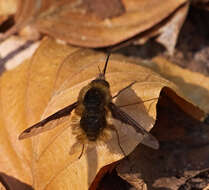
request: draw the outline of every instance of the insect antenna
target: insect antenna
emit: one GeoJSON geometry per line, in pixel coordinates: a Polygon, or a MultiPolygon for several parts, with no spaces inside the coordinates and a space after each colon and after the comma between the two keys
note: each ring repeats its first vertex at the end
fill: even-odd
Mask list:
{"type": "Polygon", "coordinates": [[[100,67],[98,65],[99,75],[103,75],[102,74],[100,67]]]}

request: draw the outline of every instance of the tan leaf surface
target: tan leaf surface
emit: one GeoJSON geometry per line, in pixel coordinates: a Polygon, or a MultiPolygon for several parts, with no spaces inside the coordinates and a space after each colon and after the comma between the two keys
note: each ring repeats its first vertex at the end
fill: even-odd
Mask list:
{"type": "Polygon", "coordinates": [[[90,47],[99,47],[113,45],[117,43],[125,40],[137,34],[150,28],[159,22],[170,14],[182,4],[185,2],[184,0],[160,1],[151,0],[147,1],[129,0],[125,0],[123,4],[125,8],[125,13],[117,17],[107,18],[103,20],[99,19],[94,14],[88,14],[88,11],[86,9],[82,9],[77,6],[65,13],[60,12],[58,15],[54,15],[45,19],[39,20],[36,22],[36,26],[42,31],[46,32],[54,36],[65,40],[73,44],[90,47]],[[57,16],[63,20],[67,20],[64,18],[73,18],[68,20],[65,22],[60,22],[57,20],[57,16]],[[60,29],[58,30],[52,30],[53,25],[60,29]]]}
{"type": "Polygon", "coordinates": [[[152,37],[156,37],[156,41],[157,41],[165,46],[169,54],[173,54],[180,30],[186,18],[188,11],[189,5],[190,7],[189,3],[186,3],[180,7],[173,13],[167,18],[161,22],[161,23],[147,31],[144,34],[134,41],[134,44],[143,44],[152,37]]]}
{"type": "Polygon", "coordinates": [[[6,190],[6,189],[0,182],[0,189],[2,190],[6,190]]]}
{"type": "MultiPolygon", "coordinates": [[[[193,104],[197,106],[201,109],[205,111],[205,113],[209,113],[209,78],[199,73],[190,71],[186,69],[181,68],[178,66],[172,63],[161,57],[157,57],[152,60],[158,65],[150,65],[156,72],[161,74],[164,77],[173,82],[178,86],[180,87],[184,97],[186,99],[193,104]]],[[[200,119],[201,114],[199,116],[194,113],[190,112],[186,107],[183,109],[187,109],[186,113],[187,112],[188,112],[192,115],[198,119],[200,119]]]]}
{"type": "Polygon", "coordinates": [[[27,40],[24,39],[16,36],[12,36],[0,44],[0,59],[1,57],[0,66],[0,70],[6,69],[4,70],[9,70],[15,67],[25,60],[26,59],[30,58],[38,46],[39,45],[39,41],[34,43],[29,47],[26,48],[27,40]]]}
{"type": "Polygon", "coordinates": [[[162,34],[157,37],[157,41],[164,45],[168,51],[171,55],[173,54],[179,33],[182,26],[186,18],[188,11],[189,7],[189,3],[186,4],[180,8],[179,9],[179,10],[174,13],[164,26],[162,26],[159,30],[160,34],[162,34]]]}
{"type": "Polygon", "coordinates": [[[0,15],[10,15],[15,13],[17,8],[17,0],[8,0],[6,1],[0,1],[0,15]]]}
{"type": "MultiPolygon", "coordinates": [[[[208,159],[209,151],[209,131],[208,124],[197,120],[200,115],[199,113],[195,114],[194,109],[190,105],[190,109],[185,103],[180,101],[172,96],[170,91],[167,87],[161,91],[161,95],[157,105],[157,117],[155,125],[152,132],[160,142],[160,149],[156,151],[148,148],[140,144],[129,156],[129,162],[125,159],[122,160],[117,167],[117,174],[138,189],[138,184],[146,183],[148,189],[170,189],[172,190],[189,188],[194,189],[198,188],[203,189],[208,182],[208,173],[209,163],[208,159]]],[[[164,67],[167,73],[171,72],[168,67],[164,67]]],[[[171,70],[176,68],[170,67],[171,70]]]]}
{"type": "Polygon", "coordinates": [[[8,1],[1,0],[0,3],[0,26],[1,24],[1,23],[5,21],[8,17],[10,15],[15,14],[15,13],[17,9],[17,0],[6,0],[8,1]]]}
{"type": "Polygon", "coordinates": [[[79,1],[68,1],[64,0],[60,1],[56,1],[42,0],[38,1],[32,0],[21,0],[19,6],[16,16],[16,25],[5,34],[4,38],[19,29],[28,24],[33,24],[41,32],[46,33],[52,36],[66,41],[72,44],[88,47],[101,47],[113,45],[130,38],[153,27],[178,9],[182,5],[187,1],[185,0],[172,0],[168,1],[162,0],[122,0],[124,1],[117,0],[104,2],[100,0],[92,1],[87,0],[79,1]]]}
{"type": "MultiPolygon", "coordinates": [[[[106,59],[106,55],[86,49],[82,49],[59,44],[50,39],[45,38],[31,60],[24,63],[15,69],[4,74],[0,80],[0,137],[0,148],[2,156],[0,158],[0,168],[5,177],[5,180],[11,189],[19,185],[20,189],[31,189],[30,185],[35,189],[41,190],[45,189],[80,190],[87,190],[93,181],[96,175],[101,168],[124,157],[118,145],[116,134],[112,131],[112,137],[104,144],[87,149],[83,156],[78,161],[79,150],[72,155],[69,154],[70,149],[76,140],[74,135],[71,134],[70,117],[56,128],[32,138],[20,141],[18,139],[19,134],[28,127],[60,109],[76,101],[80,89],[91,81],[98,73],[98,66],[102,68],[106,59]],[[10,181],[9,176],[17,180],[10,181]]],[[[164,86],[167,86],[177,90],[174,85],[150,70],[141,66],[136,65],[130,60],[121,56],[112,55],[107,70],[107,79],[111,86],[111,90],[113,95],[133,81],[137,81],[137,83],[120,95],[115,101],[120,106],[159,97],[159,93],[164,86]]],[[[155,122],[156,114],[156,100],[121,108],[127,112],[146,129],[150,130],[155,122]]],[[[113,121],[119,133],[121,146],[128,155],[142,140],[142,136],[137,134],[132,128],[118,121],[114,120],[113,121]]]]}

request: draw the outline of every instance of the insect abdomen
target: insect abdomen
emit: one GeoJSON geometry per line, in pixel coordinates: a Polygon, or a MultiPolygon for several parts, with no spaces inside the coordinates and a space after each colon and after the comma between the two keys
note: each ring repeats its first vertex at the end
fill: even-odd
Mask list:
{"type": "Polygon", "coordinates": [[[85,110],[82,115],[80,122],[80,124],[81,128],[85,131],[87,138],[91,141],[95,141],[104,127],[105,127],[107,123],[106,120],[106,113],[105,109],[101,110],[101,108],[96,107],[93,109],[89,110],[85,110]]]}
{"type": "Polygon", "coordinates": [[[90,141],[95,141],[99,135],[103,128],[105,128],[107,123],[106,119],[106,115],[105,104],[106,104],[105,100],[105,96],[104,92],[100,88],[92,87],[86,93],[83,99],[83,103],[84,109],[81,116],[80,125],[81,127],[84,131],[87,137],[90,141]]]}

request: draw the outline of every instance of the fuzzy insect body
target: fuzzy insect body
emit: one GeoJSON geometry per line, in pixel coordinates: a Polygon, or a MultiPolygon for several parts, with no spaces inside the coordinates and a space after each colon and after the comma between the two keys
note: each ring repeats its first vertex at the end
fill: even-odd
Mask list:
{"type": "Polygon", "coordinates": [[[78,105],[75,109],[75,114],[76,114],[81,117],[80,118],[79,124],[85,133],[89,141],[96,141],[98,137],[103,130],[108,124],[107,120],[107,116],[109,111],[108,109],[108,105],[112,98],[111,96],[109,83],[105,80],[101,79],[97,79],[95,80],[94,80],[88,85],[81,90],[78,99],[78,105]]]}

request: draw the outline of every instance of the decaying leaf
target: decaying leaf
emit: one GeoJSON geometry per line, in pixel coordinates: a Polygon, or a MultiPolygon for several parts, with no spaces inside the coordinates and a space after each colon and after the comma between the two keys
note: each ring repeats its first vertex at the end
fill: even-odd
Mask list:
{"type": "MultiPolygon", "coordinates": [[[[60,109],[76,101],[80,89],[91,81],[98,73],[98,65],[101,69],[104,64],[106,55],[94,51],[77,48],[59,44],[50,39],[44,39],[40,46],[32,58],[15,69],[4,74],[0,79],[1,87],[1,95],[0,120],[1,124],[0,133],[0,147],[1,151],[0,164],[1,172],[8,176],[12,176],[16,181],[10,182],[6,176],[5,179],[10,188],[14,188],[19,180],[21,185],[29,185],[36,189],[64,189],[88,189],[99,170],[103,167],[124,157],[118,144],[116,134],[112,132],[112,138],[105,143],[86,150],[82,157],[79,160],[80,150],[71,155],[68,153],[75,142],[75,137],[71,134],[70,117],[63,123],[52,130],[39,135],[33,138],[20,141],[18,139],[19,134],[28,127],[60,109]]],[[[107,71],[106,79],[110,82],[112,94],[116,94],[122,88],[134,81],[138,82],[114,100],[117,105],[122,106],[154,98],[156,98],[152,101],[148,101],[143,104],[138,104],[122,107],[127,112],[146,129],[150,130],[155,122],[156,112],[156,104],[161,90],[165,85],[178,91],[175,85],[169,82],[150,70],[143,67],[132,64],[131,60],[121,56],[112,55],[107,71]]],[[[119,133],[120,139],[120,143],[127,155],[141,142],[142,137],[136,134],[132,128],[115,120],[114,123],[119,133]]],[[[27,186],[28,189],[32,188],[27,186]]]]}
{"type": "Polygon", "coordinates": [[[207,0],[192,0],[192,4],[197,7],[204,9],[209,10],[209,1],[207,0]]]}
{"type": "Polygon", "coordinates": [[[15,13],[17,9],[17,0],[9,0],[5,1],[0,1],[0,26],[10,15],[15,14],[15,13]]]}
{"type": "Polygon", "coordinates": [[[185,184],[180,187],[180,188],[185,189],[185,188],[196,189],[194,188],[199,189],[208,190],[209,188],[209,171],[204,171],[199,174],[187,180],[185,184]]]}
{"type": "Polygon", "coordinates": [[[6,190],[6,189],[1,183],[0,185],[0,189],[2,190],[6,190]]]}
{"type": "MultiPolygon", "coordinates": [[[[140,145],[129,155],[129,161],[124,160],[117,167],[117,171],[119,176],[130,183],[137,189],[139,184],[143,182],[147,184],[148,189],[168,188],[174,190],[188,185],[188,181],[192,181],[195,176],[199,176],[204,172],[208,173],[209,167],[208,157],[209,151],[209,136],[208,123],[200,122],[207,116],[208,110],[208,97],[209,91],[208,87],[209,79],[205,76],[179,67],[173,64],[161,57],[155,57],[152,62],[147,62],[144,64],[162,76],[173,82],[180,87],[183,93],[182,96],[194,105],[188,104],[167,88],[165,88],[161,91],[161,95],[157,105],[157,113],[158,113],[153,133],[160,142],[160,148],[157,152],[140,145]]],[[[207,179],[201,179],[201,187],[206,187],[207,179]]],[[[190,187],[197,187],[199,183],[194,179],[197,183],[190,187]]]]}
{"type": "Polygon", "coordinates": [[[164,45],[166,48],[169,54],[173,54],[180,30],[186,18],[188,12],[189,4],[190,3],[186,3],[181,6],[173,13],[170,15],[160,23],[154,27],[145,32],[146,33],[133,41],[134,44],[143,44],[152,37],[156,37],[156,41],[164,45]]]}
{"type": "Polygon", "coordinates": [[[145,32],[140,38],[140,41],[144,41],[149,38],[154,34],[158,34],[162,35],[160,42],[166,45],[171,53],[171,47],[174,48],[178,34],[187,12],[187,8],[183,11],[179,9],[188,5],[186,0],[172,0],[168,1],[160,0],[144,0],[140,1],[136,0],[122,0],[103,1],[99,0],[93,1],[86,0],[78,1],[53,1],[43,0],[39,1],[31,0],[19,1],[19,7],[15,16],[16,20],[14,27],[7,31],[2,38],[5,38],[24,27],[27,25],[34,27],[39,31],[50,35],[56,38],[61,39],[72,44],[87,47],[105,47],[115,45],[139,34],[145,32]],[[174,40],[168,45],[168,40],[163,40],[165,37],[174,40]],[[145,31],[150,30],[154,31],[151,35],[145,31]],[[166,19],[170,17],[175,17],[175,19],[166,19]]]}
{"type": "MultiPolygon", "coordinates": [[[[136,187],[135,183],[143,181],[147,184],[148,189],[160,189],[158,188],[175,190],[186,184],[189,179],[203,172],[209,170],[209,163],[208,159],[209,149],[209,134],[208,125],[193,118],[184,111],[167,93],[166,87],[161,93],[161,97],[157,105],[158,114],[153,132],[160,142],[160,148],[157,152],[140,145],[129,156],[129,163],[125,159],[118,165],[117,169],[118,175],[136,187]]],[[[206,180],[202,179],[205,183],[206,180]]]]}
{"type": "MultiPolygon", "coordinates": [[[[153,62],[157,64],[150,65],[155,71],[161,75],[174,83],[178,86],[181,87],[181,91],[183,92],[185,100],[186,99],[194,105],[198,107],[206,113],[209,113],[209,85],[208,87],[209,82],[209,78],[199,73],[193,72],[186,69],[181,68],[178,66],[173,64],[165,59],[161,57],[154,57],[153,62]]],[[[202,116],[196,113],[197,112],[193,113],[192,112],[191,108],[187,109],[187,107],[185,106],[183,109],[182,105],[182,109],[188,110],[185,112],[192,114],[191,115],[199,120],[204,114],[202,116]]]]}
{"type": "MultiPolygon", "coordinates": [[[[81,149],[77,149],[73,154],[69,154],[71,148],[76,141],[70,126],[70,117],[65,118],[64,122],[60,122],[56,128],[31,138],[19,141],[18,136],[26,128],[66,106],[76,101],[80,89],[96,77],[99,72],[98,65],[101,70],[105,62],[106,55],[92,50],[73,47],[57,43],[53,40],[45,38],[30,60],[26,61],[15,69],[4,74],[0,79],[0,126],[0,148],[2,156],[0,160],[0,176],[4,176],[4,180],[11,189],[19,185],[20,189],[63,189],[83,190],[88,189],[95,190],[102,176],[108,171],[115,167],[115,162],[123,158],[124,156],[118,144],[116,135],[113,131],[109,140],[103,144],[99,144],[87,149],[79,160],[81,149]]],[[[195,149],[195,145],[202,146],[209,141],[203,136],[209,132],[205,126],[201,126],[198,130],[194,130],[194,125],[200,124],[200,119],[204,117],[206,108],[202,110],[181,98],[186,97],[191,102],[193,101],[184,90],[178,90],[183,85],[173,80],[176,86],[167,79],[176,79],[175,73],[180,69],[174,69],[165,64],[156,65],[151,61],[152,65],[140,66],[137,60],[113,54],[110,58],[106,74],[106,78],[110,84],[113,95],[133,81],[138,81],[133,86],[122,93],[114,102],[130,115],[148,131],[152,128],[156,118],[156,105],[160,106],[164,105],[162,116],[157,118],[157,123],[153,133],[161,143],[161,150],[155,150],[140,148],[133,152],[130,160],[137,161],[136,168],[131,171],[136,171],[135,179],[148,181],[148,190],[151,185],[160,187],[162,181],[156,179],[163,176],[160,169],[171,169],[177,155],[179,162],[183,161],[179,168],[191,168],[186,164],[190,163],[197,169],[189,176],[196,175],[200,162],[207,157],[207,146],[200,149],[195,149]],[[181,117],[189,116],[194,119],[187,121],[184,125],[180,125],[181,117]],[[199,159],[193,159],[192,154],[200,155],[199,159]],[[166,78],[165,79],[151,70],[152,68],[166,78]],[[149,175],[154,176],[155,181],[150,181],[149,175]],[[165,156],[165,162],[161,162],[162,155],[165,156]],[[174,101],[175,107],[168,107],[174,101]],[[182,115],[179,109],[183,110],[182,115]],[[179,141],[182,146],[178,146],[179,141]]],[[[142,140],[141,136],[136,134],[134,130],[118,121],[112,120],[119,133],[120,144],[128,156],[142,140]]],[[[185,78],[190,75],[184,71],[185,78]]],[[[207,167],[207,162],[204,163],[203,168],[207,167]]],[[[120,177],[124,177],[119,170],[120,177]]],[[[122,166],[130,166],[126,164],[122,166]]]]}
{"type": "Polygon", "coordinates": [[[157,41],[164,45],[170,54],[172,55],[174,51],[176,43],[177,43],[178,36],[182,26],[186,18],[188,12],[189,6],[189,2],[177,10],[171,17],[172,18],[168,19],[167,23],[162,26],[159,30],[160,35],[157,37],[156,41],[157,41]]]}
{"type": "Polygon", "coordinates": [[[8,70],[13,68],[20,64],[23,60],[30,58],[39,44],[39,42],[36,42],[32,44],[32,42],[15,36],[12,36],[0,44],[0,72],[1,74],[4,70],[8,70]]]}

